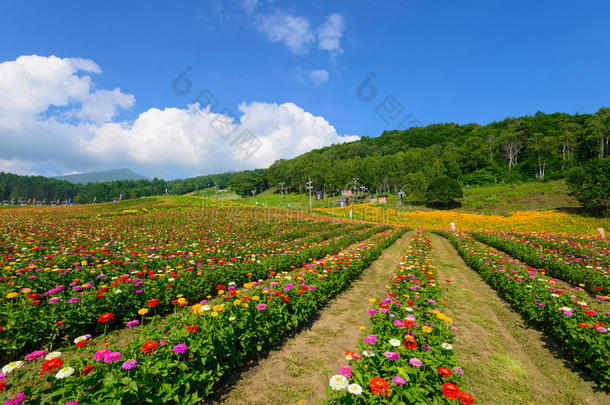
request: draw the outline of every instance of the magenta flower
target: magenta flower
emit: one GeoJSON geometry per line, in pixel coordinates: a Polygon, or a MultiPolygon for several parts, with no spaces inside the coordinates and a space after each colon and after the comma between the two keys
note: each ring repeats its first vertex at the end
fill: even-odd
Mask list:
{"type": "Polygon", "coordinates": [[[105,355],[104,360],[106,363],[110,363],[115,362],[120,360],[122,356],[120,352],[110,352],[105,355]]]}
{"type": "Polygon", "coordinates": [[[399,376],[394,376],[392,379],[392,385],[396,385],[401,386],[405,384],[406,382],[407,381],[403,378],[399,376]]]}
{"type": "Polygon", "coordinates": [[[378,339],[375,335],[371,334],[363,338],[363,340],[364,342],[369,344],[374,345],[377,339],[378,339]]]}
{"type": "Polygon", "coordinates": [[[187,349],[187,346],[188,345],[180,343],[182,344],[175,345],[172,350],[174,353],[179,354],[183,354],[185,353],[187,349]]]}
{"type": "Polygon", "coordinates": [[[400,357],[398,353],[390,351],[386,351],[384,354],[389,360],[394,361],[398,360],[400,357]]]}
{"type": "Polygon", "coordinates": [[[409,362],[412,366],[419,367],[422,365],[422,361],[416,358],[411,358],[409,361],[409,362]]]}
{"type": "Polygon", "coordinates": [[[340,374],[348,378],[352,376],[353,376],[352,367],[348,365],[347,365],[340,367],[340,374]]]}
{"type": "Polygon", "coordinates": [[[260,311],[261,310],[265,310],[266,308],[266,304],[260,303],[262,304],[258,304],[256,307],[256,309],[260,311]]]}
{"type": "Polygon", "coordinates": [[[136,367],[138,364],[137,360],[133,359],[129,359],[122,364],[122,368],[125,370],[130,370],[136,367]]]}
{"type": "Polygon", "coordinates": [[[20,392],[16,394],[15,394],[4,401],[4,405],[18,405],[22,402],[27,398],[24,392],[20,392]]]}
{"type": "Polygon", "coordinates": [[[131,320],[133,321],[129,321],[126,323],[126,327],[130,328],[134,326],[137,326],[140,322],[137,320],[131,320]]]}
{"type": "Polygon", "coordinates": [[[30,361],[32,360],[39,359],[45,355],[47,353],[43,350],[37,350],[27,355],[25,358],[26,361],[30,361]]]}
{"type": "Polygon", "coordinates": [[[80,404],[76,401],[70,401],[68,402],[67,402],[63,405],[78,405],[80,404]]]}
{"type": "Polygon", "coordinates": [[[111,353],[111,351],[107,349],[101,349],[96,352],[93,357],[95,361],[99,362],[99,361],[103,360],[108,353],[111,353]]]}

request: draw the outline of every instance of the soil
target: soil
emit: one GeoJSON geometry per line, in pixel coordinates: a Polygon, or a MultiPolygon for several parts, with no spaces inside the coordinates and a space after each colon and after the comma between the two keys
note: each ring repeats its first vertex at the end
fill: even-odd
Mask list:
{"type": "Polygon", "coordinates": [[[383,294],[386,285],[391,279],[392,271],[399,263],[413,234],[408,232],[387,249],[351,284],[350,288],[337,296],[321,311],[316,319],[296,335],[289,338],[279,347],[239,376],[221,396],[220,401],[227,404],[286,404],[295,403],[308,404],[321,403],[325,397],[330,376],[338,373],[340,366],[347,364],[344,356],[345,352],[354,349],[362,333],[361,326],[368,327],[369,318],[368,309],[368,299],[383,294]]]}
{"type": "Polygon", "coordinates": [[[598,388],[583,371],[573,366],[557,344],[532,327],[485,283],[477,273],[466,265],[451,244],[445,239],[437,235],[431,235],[432,251],[448,303],[446,313],[454,320],[454,324],[458,329],[454,345],[461,367],[465,370],[463,388],[477,399],[478,404],[610,404],[610,396],[598,388]]]}

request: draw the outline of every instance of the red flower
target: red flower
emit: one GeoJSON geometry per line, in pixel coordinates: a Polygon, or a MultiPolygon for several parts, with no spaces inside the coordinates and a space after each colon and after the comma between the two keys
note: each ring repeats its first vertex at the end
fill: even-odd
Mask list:
{"type": "Polygon", "coordinates": [[[584,312],[586,315],[593,316],[597,314],[597,312],[593,310],[585,310],[584,312]]]}
{"type": "Polygon", "coordinates": [[[384,379],[379,377],[375,377],[370,380],[369,387],[374,395],[378,395],[380,394],[384,397],[389,394],[389,382],[384,379]]]}
{"type": "Polygon", "coordinates": [[[403,326],[408,329],[410,329],[414,327],[415,326],[415,322],[411,320],[407,319],[403,320],[403,326]]]}
{"type": "Polygon", "coordinates": [[[7,383],[2,380],[0,380],[0,392],[4,391],[5,387],[6,389],[7,383]]]}
{"type": "Polygon", "coordinates": [[[216,290],[224,290],[225,288],[225,286],[221,284],[220,284],[216,286],[216,290]]]}
{"type": "Polygon", "coordinates": [[[447,382],[448,383],[443,383],[442,388],[442,392],[445,397],[449,399],[458,399],[459,395],[460,395],[460,391],[458,387],[455,383],[447,382]]]}
{"type": "Polygon", "coordinates": [[[115,318],[115,315],[112,313],[110,312],[102,314],[98,319],[99,324],[100,323],[104,323],[109,321],[115,318]]]}
{"type": "Polygon", "coordinates": [[[156,341],[151,340],[146,342],[142,345],[141,351],[142,353],[151,354],[159,347],[159,343],[156,341]]]}
{"type": "Polygon", "coordinates": [[[42,368],[40,374],[44,374],[46,372],[50,372],[62,366],[63,364],[63,360],[59,358],[56,358],[46,361],[42,364],[42,368]]]}
{"type": "Polygon", "coordinates": [[[444,378],[449,377],[452,375],[452,371],[449,369],[445,367],[438,367],[437,369],[437,373],[442,377],[444,378]]]}
{"type": "Polygon", "coordinates": [[[290,301],[289,300],[289,297],[287,296],[283,296],[282,294],[281,299],[286,302],[290,301]]]}
{"type": "Polygon", "coordinates": [[[191,333],[195,333],[199,330],[199,326],[197,325],[188,325],[190,326],[186,326],[186,330],[191,333]]]}
{"type": "Polygon", "coordinates": [[[56,322],[57,327],[58,326],[60,326],[64,325],[64,321],[60,321],[62,320],[56,322]]]}
{"type": "Polygon", "coordinates": [[[417,348],[417,343],[414,337],[410,336],[411,335],[406,335],[403,342],[404,346],[408,349],[413,349],[417,348]]]}
{"type": "Polygon", "coordinates": [[[0,332],[4,329],[2,328],[4,327],[0,326],[0,332]]]}
{"type": "Polygon", "coordinates": [[[159,300],[160,299],[156,298],[148,301],[148,306],[151,307],[155,307],[159,304],[159,300]]]}
{"type": "Polygon", "coordinates": [[[586,323],[581,322],[581,323],[578,324],[578,326],[582,328],[586,328],[591,327],[586,323]]]}
{"type": "Polygon", "coordinates": [[[86,346],[88,341],[85,339],[83,340],[82,340],[77,343],[76,342],[76,347],[81,348],[86,346]]]}
{"type": "Polygon", "coordinates": [[[80,374],[83,375],[89,374],[89,373],[93,371],[94,367],[94,366],[91,365],[87,365],[83,367],[80,374]]]}
{"type": "Polygon", "coordinates": [[[475,401],[471,394],[464,392],[460,392],[459,396],[460,404],[467,405],[473,404],[476,402],[475,401]]]}

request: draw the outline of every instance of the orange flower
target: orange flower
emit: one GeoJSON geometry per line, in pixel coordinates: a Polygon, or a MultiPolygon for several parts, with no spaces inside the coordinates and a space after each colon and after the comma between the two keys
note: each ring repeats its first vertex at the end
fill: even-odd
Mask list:
{"type": "Polygon", "coordinates": [[[186,330],[191,333],[195,333],[199,330],[199,326],[197,325],[188,325],[190,326],[186,326],[186,330]]]}
{"type": "Polygon", "coordinates": [[[437,369],[437,373],[442,377],[444,378],[449,377],[452,375],[452,371],[449,369],[445,367],[438,367],[437,369]]]}
{"type": "Polygon", "coordinates": [[[465,405],[470,405],[475,403],[475,401],[471,394],[464,392],[460,392],[459,396],[460,404],[465,405]]]}
{"type": "Polygon", "coordinates": [[[159,343],[156,341],[151,340],[146,342],[142,345],[141,351],[142,353],[151,354],[159,347],[159,343]]]}
{"type": "Polygon", "coordinates": [[[389,382],[384,379],[379,377],[375,377],[370,380],[369,386],[371,390],[374,395],[378,395],[380,394],[384,397],[389,394],[389,382]]]}
{"type": "Polygon", "coordinates": [[[95,366],[89,365],[85,365],[87,366],[84,366],[80,373],[81,375],[85,375],[93,371],[94,367],[95,366]]]}

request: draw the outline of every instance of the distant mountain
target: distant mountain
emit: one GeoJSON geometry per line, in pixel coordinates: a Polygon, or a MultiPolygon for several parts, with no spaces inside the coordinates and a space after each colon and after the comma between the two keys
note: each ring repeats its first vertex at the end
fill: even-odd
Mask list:
{"type": "Polygon", "coordinates": [[[71,174],[53,177],[56,179],[68,181],[75,184],[81,184],[94,183],[107,182],[119,180],[143,180],[148,178],[129,169],[115,169],[113,170],[108,170],[96,172],[92,172],[77,174],[71,174]]]}

